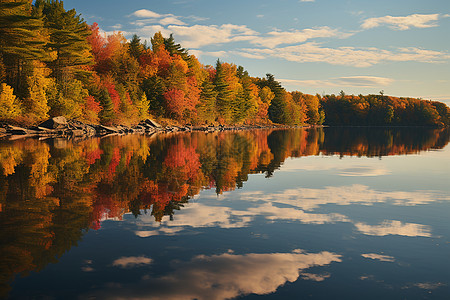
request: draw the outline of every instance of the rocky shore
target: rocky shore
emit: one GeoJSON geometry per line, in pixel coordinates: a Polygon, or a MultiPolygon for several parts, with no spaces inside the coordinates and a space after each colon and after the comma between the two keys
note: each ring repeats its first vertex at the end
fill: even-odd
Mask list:
{"type": "Polygon", "coordinates": [[[47,120],[36,126],[26,127],[20,127],[7,124],[0,124],[0,138],[12,140],[29,137],[46,138],[64,138],[73,139],[71,138],[81,139],[98,136],[131,134],[133,133],[150,134],[168,132],[186,132],[199,131],[208,132],[251,129],[272,128],[286,127],[287,126],[265,125],[226,126],[169,126],[163,127],[154,120],[148,119],[142,121],[137,125],[130,127],[122,125],[113,126],[95,125],[86,124],[77,120],[66,120],[65,117],[59,116],[47,120]]]}

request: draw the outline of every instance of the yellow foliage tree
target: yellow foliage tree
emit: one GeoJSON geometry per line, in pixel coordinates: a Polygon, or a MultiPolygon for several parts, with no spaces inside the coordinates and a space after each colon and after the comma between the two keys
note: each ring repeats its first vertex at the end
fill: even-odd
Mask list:
{"type": "Polygon", "coordinates": [[[0,120],[9,120],[13,119],[17,117],[21,114],[21,108],[17,98],[13,93],[13,89],[5,83],[0,84],[0,120]]]}
{"type": "Polygon", "coordinates": [[[48,118],[48,113],[50,109],[48,105],[48,94],[50,89],[55,90],[55,80],[49,77],[51,73],[51,70],[45,67],[46,66],[42,63],[34,60],[31,73],[27,78],[29,97],[24,101],[25,107],[25,111],[32,121],[39,122],[47,118],[48,118]]]}
{"type": "Polygon", "coordinates": [[[149,115],[148,112],[150,104],[150,102],[147,98],[145,93],[142,93],[142,94],[139,100],[135,105],[139,112],[139,119],[143,119],[148,118],[149,115]]]}

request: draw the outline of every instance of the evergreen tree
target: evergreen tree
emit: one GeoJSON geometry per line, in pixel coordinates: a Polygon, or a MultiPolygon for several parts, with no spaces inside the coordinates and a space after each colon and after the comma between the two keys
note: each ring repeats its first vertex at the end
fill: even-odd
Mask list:
{"type": "Polygon", "coordinates": [[[164,46],[165,40],[161,33],[162,32],[156,32],[153,37],[152,39],[151,37],[152,51],[155,53],[159,51],[160,46],[164,46]]]}
{"type": "Polygon", "coordinates": [[[266,74],[266,79],[260,80],[259,85],[262,88],[266,86],[269,87],[274,94],[274,97],[271,102],[268,112],[270,120],[276,123],[285,124],[288,118],[287,113],[287,104],[285,100],[286,92],[279,82],[275,80],[274,76],[271,74],[266,74]]]}
{"type": "Polygon", "coordinates": [[[71,67],[92,64],[93,58],[90,50],[91,48],[87,40],[91,33],[90,29],[84,20],[78,15],[74,9],[66,11],[63,5],[63,1],[55,0],[36,0],[35,6],[42,11],[44,15],[45,27],[48,28],[50,35],[49,47],[56,52],[56,59],[50,64],[57,82],[69,79],[74,70],[70,70],[71,67]]]}
{"type": "Polygon", "coordinates": [[[134,34],[131,40],[128,44],[128,50],[129,54],[137,60],[139,60],[139,58],[144,50],[144,46],[142,45],[140,41],[141,41],[138,35],[134,34]]]}
{"type": "Polygon", "coordinates": [[[240,82],[242,86],[242,98],[239,104],[241,111],[241,120],[247,120],[251,119],[255,117],[257,113],[259,104],[258,103],[259,92],[257,86],[253,82],[247,71],[246,71],[240,66],[237,70],[237,75],[240,79],[240,82]]]}
{"type": "Polygon", "coordinates": [[[114,105],[107,90],[107,89],[104,88],[99,91],[99,93],[98,97],[101,107],[102,105],[102,109],[99,114],[100,122],[107,125],[112,124],[115,118],[114,105]]]}
{"type": "Polygon", "coordinates": [[[163,82],[159,76],[154,76],[144,80],[141,86],[146,95],[147,99],[148,99],[150,108],[149,108],[151,112],[158,116],[163,116],[165,113],[164,103],[165,103],[164,97],[165,87],[163,82]]]}
{"type": "Polygon", "coordinates": [[[190,57],[186,49],[182,48],[180,44],[176,44],[172,34],[171,33],[169,38],[164,38],[164,41],[165,49],[172,55],[176,54],[181,56],[185,61],[189,61],[190,57]]]}
{"type": "Polygon", "coordinates": [[[23,68],[28,61],[35,60],[47,61],[51,58],[45,50],[46,40],[43,28],[44,23],[40,11],[31,6],[31,1],[27,0],[2,0],[0,4],[0,55],[2,56],[5,69],[6,82],[14,88],[18,94],[26,91],[26,86],[24,78],[22,75],[23,68]]]}
{"type": "Polygon", "coordinates": [[[0,55],[0,83],[4,82],[6,79],[6,70],[5,66],[3,62],[3,58],[1,54],[0,55]]]}
{"type": "Polygon", "coordinates": [[[200,102],[197,106],[197,108],[200,118],[208,123],[214,123],[216,114],[216,102],[217,92],[215,91],[215,87],[213,83],[209,80],[205,80],[202,85],[202,88],[200,96],[200,102]]]}
{"type": "Polygon", "coordinates": [[[222,68],[222,64],[218,58],[216,65],[216,74],[213,82],[215,87],[214,89],[217,94],[216,99],[216,104],[218,115],[226,121],[230,121],[232,117],[232,110],[231,112],[232,104],[232,100],[233,96],[228,84],[225,79],[225,74],[222,68]]]}

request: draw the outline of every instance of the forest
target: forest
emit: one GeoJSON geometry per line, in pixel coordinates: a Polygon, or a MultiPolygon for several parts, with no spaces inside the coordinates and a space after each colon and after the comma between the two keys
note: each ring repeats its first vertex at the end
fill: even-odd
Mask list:
{"type": "Polygon", "coordinates": [[[381,91],[379,95],[346,95],[343,91],[338,95],[309,95],[296,91],[288,92],[270,73],[263,78],[253,77],[241,66],[217,60],[215,66],[201,64],[197,58],[177,43],[172,35],[165,37],[157,31],[148,43],[136,35],[128,40],[119,32],[108,35],[102,34],[97,22],[89,26],[75,9],[65,10],[62,0],[20,0],[0,0],[0,122],[4,123],[32,125],[54,116],[62,116],[92,124],[112,125],[116,124],[133,125],[148,117],[155,118],[164,124],[219,125],[265,124],[306,125],[407,125],[441,127],[450,125],[450,108],[444,103],[419,99],[386,96],[381,91]]]}

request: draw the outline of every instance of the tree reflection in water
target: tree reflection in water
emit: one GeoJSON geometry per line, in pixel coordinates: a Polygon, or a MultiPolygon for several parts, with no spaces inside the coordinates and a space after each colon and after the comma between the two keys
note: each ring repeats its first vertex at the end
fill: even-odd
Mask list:
{"type": "Polygon", "coordinates": [[[7,295],[10,282],[17,273],[25,276],[31,271],[41,271],[47,264],[56,262],[61,255],[77,244],[87,230],[100,228],[103,220],[114,218],[121,219],[124,214],[130,212],[136,216],[148,210],[157,222],[165,216],[171,216],[201,190],[215,188],[218,194],[242,187],[249,174],[263,173],[268,177],[272,176],[288,157],[297,157],[322,154],[327,155],[379,157],[389,155],[409,154],[427,150],[443,148],[449,141],[449,129],[434,130],[411,128],[388,129],[384,128],[318,128],[320,129],[261,130],[233,132],[164,134],[155,136],[133,135],[98,138],[75,142],[63,140],[40,141],[31,139],[0,143],[0,295],[7,295]]]}

